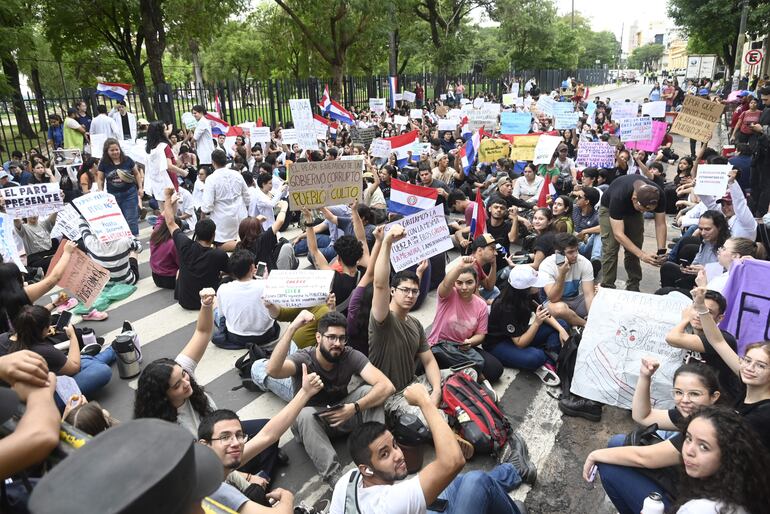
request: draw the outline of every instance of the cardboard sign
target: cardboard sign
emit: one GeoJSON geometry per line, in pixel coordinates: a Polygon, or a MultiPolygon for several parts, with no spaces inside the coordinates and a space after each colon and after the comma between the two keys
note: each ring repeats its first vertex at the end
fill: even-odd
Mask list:
{"type": "Polygon", "coordinates": [[[704,142],[710,139],[724,109],[724,105],[719,103],[713,102],[690,95],[686,95],[684,100],[683,107],[675,119],[670,132],[704,142]]]}
{"type": "MultiPolygon", "coordinates": [[[[447,119],[456,120],[456,123],[459,123],[463,116],[463,114],[462,110],[458,109],[456,109],[446,110],[445,115],[447,119]]],[[[437,113],[438,115],[438,110],[437,113]]]]}
{"type": "Polygon", "coordinates": [[[535,151],[540,135],[520,135],[513,138],[510,155],[510,159],[522,161],[532,161],[535,157],[535,151]]]}
{"type": "Polygon", "coordinates": [[[356,144],[360,144],[368,148],[372,141],[376,135],[376,131],[375,127],[370,127],[361,129],[356,127],[351,127],[350,131],[351,137],[351,141],[356,144]]]}
{"type": "Polygon", "coordinates": [[[611,120],[618,121],[625,118],[633,118],[638,116],[638,104],[634,102],[613,101],[610,105],[611,109],[611,120]]]}
{"type": "Polygon", "coordinates": [[[502,95],[502,104],[507,106],[511,106],[515,104],[516,95],[515,95],[511,93],[507,93],[502,95]]]}
{"type": "Polygon", "coordinates": [[[192,113],[188,111],[182,114],[181,119],[183,125],[188,129],[194,130],[196,127],[198,122],[197,121],[192,113]]]}
{"type": "Polygon", "coordinates": [[[303,308],[310,307],[325,303],[331,289],[331,284],[334,277],[334,270],[272,270],[266,279],[263,294],[263,299],[278,306],[292,308],[303,308]]]}
{"type": "Polygon", "coordinates": [[[453,131],[457,128],[457,124],[456,120],[452,119],[438,119],[438,131],[453,131]]]}
{"type": "Polygon", "coordinates": [[[409,118],[416,120],[418,119],[422,119],[423,115],[423,113],[422,109],[410,109],[409,116],[409,118]]]}
{"type": "Polygon", "coordinates": [[[316,150],[319,148],[317,139],[313,114],[309,99],[290,99],[289,102],[298,142],[301,148],[311,150],[316,150]]]}
{"type": "Polygon", "coordinates": [[[661,121],[652,121],[652,139],[645,141],[630,142],[625,145],[629,149],[634,149],[643,150],[649,152],[657,152],[666,134],[667,124],[661,121]]]}
{"type": "Polygon", "coordinates": [[[73,206],[68,203],[64,207],[57,215],[56,222],[51,232],[51,237],[56,238],[63,236],[70,240],[77,241],[80,237],[80,232],[79,227],[81,216],[73,206]]]}
{"type": "Polygon", "coordinates": [[[431,149],[430,143],[415,142],[412,147],[412,154],[415,156],[419,156],[423,152],[429,153],[431,149]]]}
{"type": "Polygon", "coordinates": [[[305,208],[316,208],[333,205],[350,204],[356,199],[361,200],[362,192],[362,181],[360,164],[355,161],[336,161],[300,162],[293,164],[288,173],[288,194],[290,210],[298,210],[305,208]]]}
{"type": "Polygon", "coordinates": [[[620,121],[620,139],[625,142],[628,141],[646,141],[652,139],[652,118],[648,117],[638,117],[634,118],[625,118],[620,121]]]}
{"type": "Polygon", "coordinates": [[[510,154],[511,145],[509,141],[505,139],[499,139],[485,138],[480,143],[479,150],[478,161],[487,163],[494,162],[501,158],[508,158],[510,154]]]}
{"type": "Polygon", "coordinates": [[[610,168],[614,166],[615,160],[616,148],[604,142],[585,142],[581,141],[578,147],[576,162],[577,166],[601,168],[610,168]]]}
{"type": "MultiPolygon", "coordinates": [[[[60,280],[57,285],[65,289],[87,307],[90,307],[97,298],[110,278],[109,271],[95,262],[79,249],[75,249],[60,280]]],[[[66,241],[62,241],[49,266],[49,274],[62,256],[66,241]]]]}
{"type": "Polygon", "coordinates": [[[391,142],[380,138],[376,138],[378,139],[373,140],[370,146],[369,150],[370,156],[378,158],[383,158],[387,159],[391,152],[391,142]]]}
{"type": "Polygon", "coordinates": [[[728,281],[723,290],[724,295],[727,301],[727,307],[724,318],[720,324],[720,328],[734,335],[738,342],[737,349],[738,355],[745,355],[747,346],[761,340],[767,340],[769,335],[767,321],[770,317],[770,284],[767,279],[759,278],[770,276],[770,262],[757,259],[735,260],[731,267],[728,281]]]}
{"type": "Polygon", "coordinates": [[[545,95],[541,95],[536,103],[536,107],[539,112],[547,116],[552,117],[554,114],[554,105],[556,102],[551,98],[545,95]]]}
{"type": "Polygon", "coordinates": [[[378,114],[382,114],[386,109],[386,98],[369,98],[369,106],[370,110],[378,114]]]}
{"type": "Polygon", "coordinates": [[[0,188],[0,196],[4,202],[6,213],[14,218],[19,219],[34,216],[44,217],[59,211],[63,208],[63,203],[58,182],[48,184],[39,184],[6,188],[0,188]]]}
{"type": "Polygon", "coordinates": [[[532,119],[531,113],[525,112],[503,112],[501,115],[501,134],[525,134],[529,132],[531,127],[532,119]]]}
{"type": "MultiPolygon", "coordinates": [[[[77,174],[83,162],[81,149],[59,149],[54,151],[54,167],[61,175],[68,174],[73,181],[77,181],[77,174]]],[[[96,157],[101,158],[103,154],[99,153],[96,157]]]]}
{"type": "Polygon", "coordinates": [[[576,129],[579,117],[579,113],[573,112],[563,113],[555,115],[555,128],[558,130],[572,129],[576,129]]]}
{"type": "Polygon", "coordinates": [[[391,251],[391,262],[395,271],[398,272],[440,253],[452,249],[453,245],[450,237],[449,230],[444,217],[443,206],[438,205],[430,209],[427,209],[386,225],[386,232],[395,225],[400,225],[405,228],[406,234],[404,238],[393,243],[391,251]]]}
{"type": "Polygon", "coordinates": [[[642,104],[642,116],[649,116],[653,118],[664,118],[666,111],[666,103],[663,99],[663,101],[659,101],[649,102],[642,104]]]}
{"type": "Polygon", "coordinates": [[[666,335],[680,321],[682,310],[691,304],[691,300],[680,293],[661,296],[613,289],[601,288],[593,301],[581,343],[578,350],[571,392],[586,398],[630,410],[642,357],[652,357],[660,362],[660,368],[652,377],[651,398],[653,408],[667,409],[673,406],[671,387],[675,371],[682,363],[686,351],[668,345],[665,341],[666,335]]]}
{"type": "Polygon", "coordinates": [[[102,242],[108,242],[133,237],[128,225],[116,201],[114,196],[103,191],[98,191],[87,194],[73,200],[73,204],[88,223],[95,236],[102,242]]]}
{"type": "Polygon", "coordinates": [[[134,140],[120,140],[119,143],[124,153],[137,163],[147,166],[148,155],[146,152],[146,141],[142,140],[132,141],[134,140]]]}
{"type": "Polygon", "coordinates": [[[474,131],[483,128],[490,132],[496,130],[497,126],[497,120],[500,113],[500,104],[494,103],[483,103],[480,109],[476,109],[469,105],[464,108],[463,111],[468,117],[469,121],[468,123],[470,130],[474,131]]]}
{"type": "Polygon", "coordinates": [[[394,124],[397,125],[401,126],[405,126],[409,123],[408,118],[407,116],[395,115],[393,118],[394,124]]]}
{"type": "Polygon", "coordinates": [[[251,127],[249,130],[251,142],[254,143],[265,143],[271,141],[271,135],[269,127],[251,127]]]}
{"type": "Polygon", "coordinates": [[[722,197],[727,190],[727,184],[729,180],[729,172],[733,169],[733,165],[729,164],[721,165],[711,165],[705,164],[698,166],[695,185],[693,192],[697,195],[704,195],[716,197],[718,199],[722,197]]]}
{"type": "Polygon", "coordinates": [[[560,136],[540,135],[534,153],[533,163],[536,165],[541,164],[546,164],[550,163],[557,147],[563,140],[560,136]]]}
{"type": "Polygon", "coordinates": [[[574,113],[574,104],[571,102],[554,102],[552,107],[553,115],[557,117],[574,113]]]}
{"type": "Polygon", "coordinates": [[[590,102],[586,105],[585,112],[589,117],[593,117],[595,113],[597,108],[597,104],[593,102],[590,102]]]}
{"type": "Polygon", "coordinates": [[[16,242],[13,236],[14,227],[12,217],[0,212],[0,254],[3,258],[3,262],[12,262],[16,264],[20,271],[24,273],[27,271],[19,255],[16,242]]]}
{"type": "Polygon", "coordinates": [[[403,91],[402,94],[402,99],[407,102],[415,102],[416,98],[416,96],[414,92],[407,91],[403,91]]]}

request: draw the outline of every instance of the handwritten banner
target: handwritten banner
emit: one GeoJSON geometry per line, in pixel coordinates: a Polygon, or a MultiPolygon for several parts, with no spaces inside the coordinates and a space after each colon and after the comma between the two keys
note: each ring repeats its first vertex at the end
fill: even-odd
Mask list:
{"type": "Polygon", "coordinates": [[[380,138],[376,138],[378,139],[373,140],[370,146],[369,152],[372,157],[381,158],[388,158],[391,152],[391,142],[380,138]]]}
{"type": "Polygon", "coordinates": [[[108,242],[133,237],[128,225],[116,201],[114,196],[103,191],[88,193],[72,201],[75,206],[88,223],[95,236],[102,242],[108,242]]]}
{"type": "Polygon", "coordinates": [[[454,131],[457,127],[458,122],[453,119],[438,119],[438,131],[454,131]]]}
{"type": "Polygon", "coordinates": [[[542,94],[537,101],[536,106],[537,110],[541,113],[549,117],[554,115],[554,106],[556,102],[551,98],[542,94]]]}
{"type": "Polygon", "coordinates": [[[476,109],[470,104],[466,105],[463,109],[469,119],[468,123],[470,130],[474,131],[482,128],[483,127],[490,131],[496,130],[497,126],[497,120],[500,113],[500,104],[494,103],[483,103],[481,108],[476,109]]]}
{"type": "Polygon", "coordinates": [[[609,168],[615,165],[615,148],[607,143],[603,142],[585,142],[581,141],[578,147],[576,162],[577,166],[601,168],[609,168]]]}
{"type": "Polygon", "coordinates": [[[393,119],[394,124],[401,126],[406,126],[408,123],[408,118],[407,116],[395,115],[393,119]]]}
{"type": "Polygon", "coordinates": [[[512,140],[511,146],[510,159],[521,161],[532,161],[535,157],[535,146],[536,148],[540,135],[516,135],[512,140]]]}
{"type": "Polygon", "coordinates": [[[650,140],[642,141],[628,142],[625,146],[629,149],[643,150],[649,152],[657,152],[665,136],[667,128],[666,122],[654,121],[652,123],[652,136],[650,140]]]}
{"type": "MultiPolygon", "coordinates": [[[[61,278],[57,285],[65,289],[87,307],[90,307],[97,298],[110,278],[109,271],[95,262],[79,249],[75,249],[61,278]]],[[[62,241],[49,266],[49,274],[62,256],[66,241],[62,241]]]]}
{"type": "Polygon", "coordinates": [[[410,109],[409,116],[409,118],[414,119],[422,119],[423,115],[422,109],[410,109]]]}
{"type": "Polygon", "coordinates": [[[555,115],[555,127],[557,130],[576,129],[579,117],[579,113],[572,112],[555,115]]]}
{"type": "Polygon", "coordinates": [[[26,268],[19,255],[18,247],[13,235],[14,228],[13,223],[13,218],[7,214],[0,213],[0,254],[4,262],[14,262],[22,273],[26,273],[26,268]]]}
{"type": "Polygon", "coordinates": [[[297,308],[303,308],[310,307],[325,303],[331,289],[331,284],[334,277],[334,270],[272,270],[266,279],[263,294],[264,300],[282,307],[297,308]]]}
{"type": "Polygon", "coordinates": [[[81,216],[73,206],[68,203],[64,207],[57,215],[56,222],[51,232],[51,238],[57,238],[63,236],[70,240],[77,241],[80,237],[80,232],[79,227],[81,216]]]}
{"type": "Polygon", "coordinates": [[[270,127],[250,127],[249,131],[250,133],[250,138],[252,143],[259,143],[270,142],[271,140],[270,127]]]}
{"type": "Polygon", "coordinates": [[[311,150],[317,150],[319,147],[315,127],[315,122],[309,99],[290,99],[289,102],[297,138],[297,141],[301,148],[311,150]]]}
{"type": "Polygon", "coordinates": [[[368,148],[372,141],[376,135],[376,129],[372,127],[363,128],[351,127],[350,131],[351,137],[351,141],[356,144],[360,144],[368,148]]]}
{"type": "Polygon", "coordinates": [[[375,112],[378,114],[382,114],[386,109],[386,98],[369,98],[369,106],[370,110],[375,112]]]}
{"type": "Polygon", "coordinates": [[[501,115],[501,134],[525,134],[530,131],[532,120],[532,115],[528,112],[503,112],[501,115]]]}
{"type": "Polygon", "coordinates": [[[684,100],[683,107],[675,119],[670,132],[704,142],[710,140],[714,130],[723,112],[724,105],[719,103],[713,102],[690,95],[686,95],[684,100]]]}
{"type": "Polygon", "coordinates": [[[611,111],[611,116],[614,121],[618,121],[625,118],[635,118],[638,114],[638,103],[634,102],[613,101],[610,105],[611,111]]]}
{"type": "Polygon", "coordinates": [[[415,102],[416,98],[416,96],[414,92],[404,91],[402,93],[402,99],[407,102],[415,102]]]}
{"type": "Polygon", "coordinates": [[[445,219],[442,205],[438,205],[430,209],[427,209],[386,225],[386,232],[395,225],[400,225],[405,228],[406,234],[404,238],[393,243],[391,254],[391,262],[395,271],[398,272],[440,253],[452,249],[453,246],[445,219]]]}
{"type": "Polygon", "coordinates": [[[510,154],[511,145],[509,141],[505,139],[499,139],[485,138],[480,143],[478,159],[479,162],[489,163],[494,162],[501,158],[508,158],[510,154]]]}
{"type": "Polygon", "coordinates": [[[49,184],[39,184],[6,188],[0,189],[0,196],[4,200],[6,213],[17,219],[35,216],[39,216],[43,217],[59,211],[63,208],[63,203],[58,182],[49,184]]]}
{"type": "Polygon", "coordinates": [[[288,176],[290,209],[294,210],[352,203],[355,200],[361,200],[362,190],[362,181],[360,165],[357,161],[336,161],[304,162],[294,163],[289,170],[288,176]]]}
{"type": "Polygon", "coordinates": [[[733,169],[733,165],[729,164],[721,165],[711,165],[706,164],[698,166],[695,185],[693,192],[697,195],[705,195],[720,198],[724,195],[727,190],[727,184],[729,180],[729,172],[733,169]]]}
{"type": "Polygon", "coordinates": [[[628,141],[646,141],[652,139],[652,118],[648,117],[637,117],[635,118],[627,118],[621,119],[620,126],[620,139],[625,142],[628,141]]]}

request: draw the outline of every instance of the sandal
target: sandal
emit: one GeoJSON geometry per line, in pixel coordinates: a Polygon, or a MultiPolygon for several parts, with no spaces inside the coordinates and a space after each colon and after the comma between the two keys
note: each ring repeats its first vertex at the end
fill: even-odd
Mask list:
{"type": "Polygon", "coordinates": [[[541,380],[545,385],[554,387],[560,385],[560,380],[556,373],[544,365],[533,371],[541,380]]]}
{"type": "Polygon", "coordinates": [[[109,316],[107,312],[99,311],[94,309],[82,317],[82,320],[87,321],[101,321],[106,320],[109,316]]]}
{"type": "Polygon", "coordinates": [[[466,461],[470,460],[473,457],[475,450],[474,446],[468,441],[462,437],[458,434],[454,434],[461,449],[462,454],[466,461]]]}

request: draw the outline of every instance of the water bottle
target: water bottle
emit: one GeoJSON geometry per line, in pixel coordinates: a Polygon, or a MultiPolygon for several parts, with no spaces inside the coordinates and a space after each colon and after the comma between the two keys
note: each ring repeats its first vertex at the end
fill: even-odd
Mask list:
{"type": "Polygon", "coordinates": [[[651,492],[648,496],[644,501],[642,510],[640,514],[664,514],[664,505],[662,499],[662,495],[657,492],[651,492]]]}
{"type": "Polygon", "coordinates": [[[477,452],[488,453],[492,450],[490,437],[483,433],[476,423],[472,421],[468,413],[458,405],[455,410],[456,418],[460,426],[460,432],[465,440],[471,443],[477,452]]]}

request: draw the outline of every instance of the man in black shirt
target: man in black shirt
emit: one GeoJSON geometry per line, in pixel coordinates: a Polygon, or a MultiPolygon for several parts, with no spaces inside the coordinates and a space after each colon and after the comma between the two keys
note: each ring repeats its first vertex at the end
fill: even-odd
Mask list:
{"type": "Polygon", "coordinates": [[[498,275],[509,267],[505,257],[510,253],[510,245],[514,242],[517,232],[514,228],[513,222],[518,220],[518,213],[515,207],[509,208],[501,198],[497,197],[493,197],[490,201],[488,206],[489,212],[489,218],[487,224],[487,232],[494,237],[496,244],[499,245],[497,253],[497,265],[498,275]],[[504,253],[500,251],[500,248],[504,249],[504,253]]]}
{"type": "Polygon", "coordinates": [[[599,220],[602,243],[602,287],[614,288],[617,274],[618,257],[621,245],[625,250],[624,264],[628,277],[626,289],[632,291],[638,291],[642,276],[640,260],[650,265],[659,266],[666,260],[665,252],[667,231],[665,217],[665,196],[662,188],[649,179],[636,175],[627,175],[616,178],[602,196],[599,211],[599,220]],[[658,251],[656,255],[645,253],[642,249],[644,238],[644,219],[642,214],[646,212],[655,212],[655,227],[658,251]]]}

